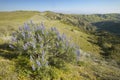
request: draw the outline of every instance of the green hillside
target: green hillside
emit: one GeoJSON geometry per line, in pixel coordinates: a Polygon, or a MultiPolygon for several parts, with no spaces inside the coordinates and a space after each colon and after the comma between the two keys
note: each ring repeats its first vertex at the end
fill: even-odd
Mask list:
{"type": "MultiPolygon", "coordinates": [[[[71,42],[80,47],[80,61],[76,64],[74,64],[66,63],[67,69],[61,69],[54,67],[50,68],[50,71],[46,71],[47,73],[40,74],[43,80],[119,80],[120,78],[120,36],[119,38],[120,30],[120,14],[104,14],[84,15],[68,14],[56,13],[48,11],[44,12],[30,11],[15,11],[13,12],[0,12],[0,80],[34,80],[34,79],[36,75],[30,75],[32,74],[29,67],[28,61],[25,57],[21,56],[23,57],[17,55],[15,50],[11,50],[8,45],[11,37],[11,35],[14,31],[18,30],[19,27],[24,25],[25,22],[30,23],[31,19],[34,24],[39,25],[41,24],[39,23],[43,23],[47,29],[48,30],[52,27],[53,27],[57,28],[61,35],[62,34],[64,33],[71,42]],[[48,74],[52,74],[48,76],[50,77],[48,78],[44,77],[48,75],[48,74]]],[[[38,80],[40,79],[35,79],[38,80]]]]}
{"type": "Polygon", "coordinates": [[[28,11],[17,11],[15,12],[0,12],[0,33],[4,33],[5,34],[10,33],[8,32],[15,30],[18,26],[22,26],[20,25],[25,23],[23,22],[25,22],[31,18],[33,16],[37,14],[38,14],[38,12],[34,12],[30,11],[32,12],[28,11]]]}

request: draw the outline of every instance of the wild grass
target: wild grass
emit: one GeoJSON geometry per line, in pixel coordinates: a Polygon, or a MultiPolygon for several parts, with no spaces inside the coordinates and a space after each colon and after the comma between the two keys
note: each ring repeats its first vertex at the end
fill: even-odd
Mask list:
{"type": "Polygon", "coordinates": [[[50,76],[54,77],[50,80],[110,80],[112,79],[115,80],[119,80],[120,78],[120,70],[118,67],[112,66],[116,64],[110,64],[98,55],[95,53],[99,53],[101,51],[99,46],[88,41],[90,40],[94,40],[96,37],[93,36],[93,35],[85,33],[79,30],[80,29],[75,26],[73,26],[66,24],[62,23],[58,20],[51,20],[47,18],[44,14],[45,13],[31,12],[3,12],[1,13],[0,14],[0,55],[0,80],[34,80],[34,74],[31,78],[30,76],[31,72],[28,71],[29,68],[26,65],[24,69],[23,66],[23,65],[27,63],[27,60],[23,57],[16,55],[15,56],[15,52],[10,50],[8,46],[8,42],[10,38],[10,34],[25,22],[30,21],[28,20],[33,20],[34,23],[39,24],[42,22],[44,23],[48,30],[49,29],[52,27],[56,27],[59,31],[61,34],[64,33],[65,33],[69,39],[70,37],[72,41],[73,42],[81,47],[80,48],[84,51],[81,51],[80,62],[76,65],[66,64],[67,68],[67,70],[61,70],[54,67],[52,67],[47,71],[45,72],[49,72],[52,74],[47,77],[44,74],[43,76],[44,80],[49,80],[51,79],[49,78],[50,76]],[[90,53],[85,53],[88,52],[90,53]],[[25,68],[27,67],[27,69],[25,68]]]}
{"type": "Polygon", "coordinates": [[[0,58],[0,80],[17,80],[17,73],[15,71],[15,66],[14,62],[7,59],[5,59],[1,57],[0,58]]]}
{"type": "Polygon", "coordinates": [[[96,45],[91,43],[88,41],[92,35],[91,34],[87,34],[81,31],[80,30],[80,29],[75,26],[73,26],[62,23],[58,20],[52,20],[46,19],[46,17],[41,14],[42,15],[37,15],[31,18],[31,20],[37,24],[40,24],[38,23],[43,22],[47,28],[54,27],[56,27],[59,31],[60,33],[64,33],[69,37],[67,38],[71,38],[72,41],[76,44],[80,46],[80,48],[88,52],[97,53],[99,53],[101,51],[99,47],[99,46],[96,45]]]}
{"type": "Polygon", "coordinates": [[[14,12],[0,12],[0,34],[4,35],[3,34],[5,35],[6,33],[6,35],[17,29],[19,29],[17,28],[23,24],[33,16],[37,14],[38,14],[38,12],[34,12],[30,11],[32,12],[23,11],[19,12],[20,11],[16,12],[18,11],[14,12]]]}

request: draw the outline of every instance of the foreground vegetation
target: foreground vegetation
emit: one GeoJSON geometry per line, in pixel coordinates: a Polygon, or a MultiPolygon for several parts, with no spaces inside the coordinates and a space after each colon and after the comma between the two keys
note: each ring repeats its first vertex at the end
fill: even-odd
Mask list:
{"type": "Polygon", "coordinates": [[[93,15],[73,15],[61,14],[50,12],[44,12],[42,13],[38,12],[22,11],[18,11],[16,12],[1,12],[0,15],[0,70],[0,79],[3,80],[41,80],[95,80],[119,80],[120,76],[120,60],[119,47],[120,42],[119,33],[119,14],[93,15]],[[56,55],[52,54],[48,56],[43,57],[44,61],[42,63],[42,58],[38,58],[38,56],[43,56],[42,53],[44,53],[48,55],[48,53],[56,53],[56,52],[60,53],[64,53],[65,54],[56,55]],[[29,31],[29,29],[31,30],[32,25],[33,26],[39,26],[40,31],[29,31]],[[65,38],[65,41],[62,42],[63,39],[59,41],[57,37],[58,31],[61,36],[63,33],[63,38],[65,38]],[[80,56],[75,57],[74,53],[76,52],[76,49],[78,54],[80,50],[80,56]],[[34,21],[29,24],[24,24],[24,22],[27,22],[31,20],[33,20],[34,21]],[[29,32],[30,32],[29,36],[33,36],[26,39],[24,36],[27,36],[29,32]],[[73,43],[79,47],[74,46],[74,47],[69,46],[73,43]],[[12,40],[14,41],[12,43],[8,42],[10,41],[12,36],[13,36],[12,40]],[[42,49],[39,45],[43,45],[41,44],[45,44],[42,49]],[[31,43],[31,45],[27,45],[27,41],[31,43]],[[41,21],[45,25],[40,25],[41,21]],[[45,43],[50,39],[50,43],[45,43]],[[38,44],[34,43],[34,40],[36,40],[38,44]],[[114,30],[110,29],[109,26],[113,28],[114,28],[114,30]],[[41,41],[43,42],[39,42],[40,39],[45,39],[41,41]],[[57,47],[57,43],[59,44],[58,49],[57,47]],[[67,50],[69,52],[63,52],[67,50]],[[18,43],[14,42],[17,40],[18,43]],[[48,34],[50,36],[45,36],[48,34]],[[52,45],[51,49],[49,47],[52,45]],[[46,29],[43,27],[46,26],[46,29]],[[110,21],[110,24],[109,23],[108,21],[110,21]],[[67,37],[64,36],[65,34],[67,37]],[[113,23],[111,23],[112,20],[113,23]],[[53,27],[55,28],[50,28],[53,27]],[[77,49],[80,48],[79,50],[77,49]]]}

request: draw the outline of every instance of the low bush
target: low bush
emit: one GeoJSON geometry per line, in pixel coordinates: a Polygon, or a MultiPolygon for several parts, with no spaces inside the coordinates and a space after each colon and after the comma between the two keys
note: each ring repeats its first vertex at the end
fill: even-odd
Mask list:
{"type": "Polygon", "coordinates": [[[24,27],[20,27],[19,30],[12,34],[12,38],[9,46],[14,50],[18,52],[16,53],[20,55],[18,56],[23,56],[27,62],[23,61],[19,63],[19,61],[18,60],[18,65],[23,65],[20,67],[25,67],[23,66],[25,65],[29,66],[27,67],[25,66],[27,69],[30,65],[31,66],[33,71],[32,72],[35,76],[37,75],[41,75],[46,76],[44,75],[44,72],[46,72],[45,74],[51,74],[49,67],[54,67],[60,69],[64,69],[67,62],[68,63],[75,63],[78,59],[78,57],[76,57],[80,55],[79,49],[74,46],[76,45],[71,44],[69,39],[63,34],[61,35],[57,29],[53,27],[49,29],[46,29],[43,24],[39,25],[34,24],[32,21],[30,23],[26,23],[25,22],[24,27]],[[28,59],[29,61],[26,60],[28,59]],[[39,72],[42,72],[42,74],[41,73],[39,72]]]}

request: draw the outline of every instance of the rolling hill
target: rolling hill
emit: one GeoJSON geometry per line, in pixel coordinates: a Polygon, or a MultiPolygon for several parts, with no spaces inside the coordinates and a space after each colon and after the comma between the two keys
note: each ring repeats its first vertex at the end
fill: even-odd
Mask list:
{"type": "MultiPolygon", "coordinates": [[[[10,38],[10,35],[15,31],[21,26],[23,26],[23,24],[27,22],[29,23],[31,19],[36,25],[38,25],[43,22],[47,29],[49,29],[52,27],[56,27],[61,34],[64,33],[70,39],[72,43],[74,43],[80,47],[81,56],[80,57],[80,62],[78,66],[76,65],[67,64],[69,69],[68,73],[58,69],[54,69],[56,70],[56,76],[58,76],[58,79],[51,79],[54,80],[112,80],[119,80],[120,78],[120,53],[119,55],[120,39],[119,35],[120,33],[120,14],[99,14],[85,15],[67,14],[57,13],[48,11],[44,12],[32,11],[15,11],[11,12],[0,12],[0,79],[2,79],[6,76],[5,80],[18,80],[19,77],[19,80],[31,80],[31,76],[26,74],[28,73],[25,70],[23,73],[18,71],[19,68],[15,66],[18,64],[18,59],[23,60],[24,63],[24,59],[19,58],[17,59],[14,57],[16,56],[13,52],[8,49],[8,45],[7,45],[10,38]]],[[[22,72],[22,67],[21,70],[22,72]]]]}

